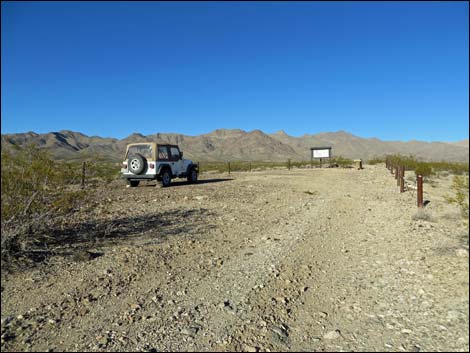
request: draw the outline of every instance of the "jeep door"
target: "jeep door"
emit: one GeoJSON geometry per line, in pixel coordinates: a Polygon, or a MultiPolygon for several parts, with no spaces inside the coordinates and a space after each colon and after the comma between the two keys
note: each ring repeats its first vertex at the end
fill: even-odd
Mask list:
{"type": "Polygon", "coordinates": [[[178,147],[171,146],[169,149],[170,149],[170,157],[172,172],[172,174],[176,176],[180,176],[183,172],[185,172],[184,168],[184,164],[182,159],[180,156],[180,152],[178,147]]]}

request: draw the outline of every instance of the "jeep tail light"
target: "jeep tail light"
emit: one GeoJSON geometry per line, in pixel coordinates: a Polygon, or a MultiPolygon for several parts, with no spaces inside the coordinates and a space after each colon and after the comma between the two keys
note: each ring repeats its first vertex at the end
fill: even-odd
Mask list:
{"type": "Polygon", "coordinates": [[[127,163],[123,163],[122,166],[124,169],[127,169],[127,163]]]}
{"type": "Polygon", "coordinates": [[[150,169],[154,169],[155,166],[154,163],[150,163],[149,165],[150,169]]]}

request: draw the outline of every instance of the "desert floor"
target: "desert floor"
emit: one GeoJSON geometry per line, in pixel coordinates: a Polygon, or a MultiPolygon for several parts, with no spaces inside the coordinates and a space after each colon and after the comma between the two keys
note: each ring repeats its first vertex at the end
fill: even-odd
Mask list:
{"type": "Polygon", "coordinates": [[[399,194],[395,179],[383,165],[367,166],[363,170],[330,168],[257,171],[227,174],[205,173],[194,186],[175,180],[170,188],[157,188],[150,183],[127,189],[121,180],[99,187],[90,218],[77,227],[50,230],[55,236],[64,238],[51,252],[56,254],[28,269],[12,272],[2,271],[1,313],[2,351],[280,351],[469,351],[469,285],[468,222],[460,216],[458,208],[444,201],[449,194],[452,176],[436,177],[424,185],[424,199],[429,201],[423,214],[417,214],[415,190],[399,194]]]}

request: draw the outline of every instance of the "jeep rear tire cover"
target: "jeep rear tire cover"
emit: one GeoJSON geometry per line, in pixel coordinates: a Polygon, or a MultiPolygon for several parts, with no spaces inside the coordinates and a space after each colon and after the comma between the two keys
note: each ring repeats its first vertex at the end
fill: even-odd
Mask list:
{"type": "Polygon", "coordinates": [[[130,157],[129,156],[128,163],[128,168],[130,172],[137,175],[142,173],[146,168],[147,163],[146,158],[139,154],[137,154],[130,157]]]}

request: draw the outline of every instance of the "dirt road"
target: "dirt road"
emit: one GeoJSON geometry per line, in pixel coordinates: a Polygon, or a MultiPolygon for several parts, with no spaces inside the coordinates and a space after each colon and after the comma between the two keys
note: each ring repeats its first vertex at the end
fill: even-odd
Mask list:
{"type": "Polygon", "coordinates": [[[436,179],[432,185],[425,184],[425,199],[432,201],[426,207],[430,220],[416,219],[415,194],[399,194],[394,179],[383,166],[366,166],[365,170],[343,169],[300,169],[224,174],[204,174],[196,186],[177,181],[169,189],[142,185],[137,188],[124,188],[122,182],[106,186],[96,196],[99,201],[93,209],[97,222],[84,223],[79,235],[66,228],[61,231],[69,246],[57,248],[64,256],[55,256],[31,270],[12,274],[2,273],[2,350],[107,351],[139,350],[148,351],[330,351],[345,350],[392,351],[469,350],[469,284],[468,227],[459,216],[457,208],[446,203],[443,197],[450,192],[451,177],[436,179]]]}

